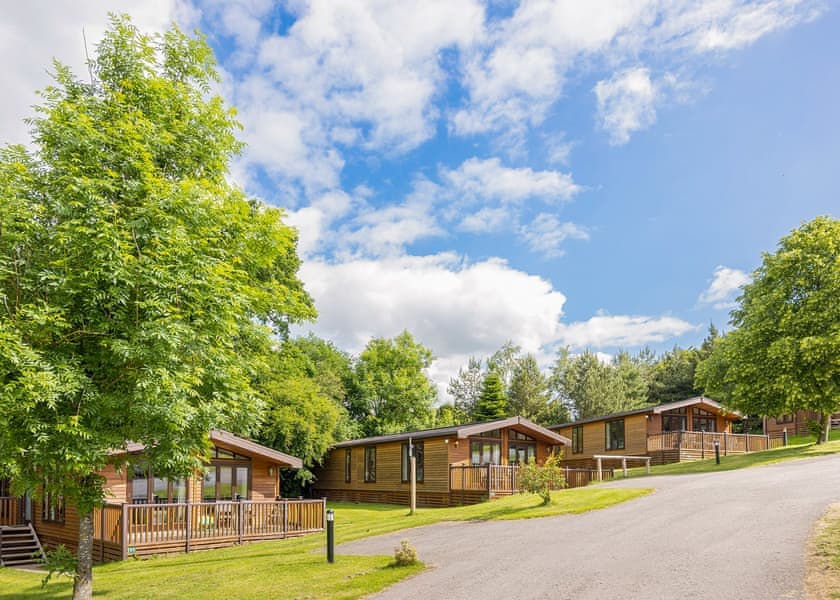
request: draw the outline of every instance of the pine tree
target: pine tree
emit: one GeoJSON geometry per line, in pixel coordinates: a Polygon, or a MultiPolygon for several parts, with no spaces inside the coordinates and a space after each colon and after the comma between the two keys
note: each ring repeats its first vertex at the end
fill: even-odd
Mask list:
{"type": "Polygon", "coordinates": [[[508,402],[504,392],[504,388],[503,383],[497,371],[491,370],[485,377],[482,383],[481,392],[473,413],[473,416],[476,421],[488,421],[501,418],[508,416],[508,402]]]}

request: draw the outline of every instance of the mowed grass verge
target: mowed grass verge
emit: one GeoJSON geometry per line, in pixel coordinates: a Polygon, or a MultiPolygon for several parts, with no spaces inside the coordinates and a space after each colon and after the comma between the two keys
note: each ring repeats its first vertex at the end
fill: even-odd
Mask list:
{"type": "Polygon", "coordinates": [[[822,598],[834,600],[840,599],[840,502],[830,507],[823,517],[816,525],[810,542],[806,578],[806,588],[809,598],[822,598]]]}
{"type": "MultiPolygon", "coordinates": [[[[391,556],[349,556],[337,551],[335,564],[326,563],[324,552],[325,535],[318,534],[301,538],[258,543],[211,551],[106,564],[94,568],[94,597],[111,599],[152,599],[167,598],[202,599],[225,598],[355,599],[376,592],[424,569],[422,564],[409,567],[393,567],[391,556]]],[[[542,506],[539,498],[533,495],[518,495],[470,506],[418,510],[415,515],[409,516],[405,507],[391,505],[334,503],[337,543],[445,521],[457,521],[531,518],[580,513],[608,507],[649,493],[651,489],[608,489],[590,487],[555,492],[551,506],[542,506]]],[[[69,580],[60,580],[41,589],[41,574],[0,568],[0,599],[70,599],[72,587],[69,580]]]]}
{"type": "MultiPolygon", "coordinates": [[[[662,475],[703,473],[732,470],[830,454],[840,453],[840,430],[833,430],[829,442],[822,444],[816,444],[813,437],[803,437],[791,438],[788,446],[765,451],[742,454],[721,455],[721,465],[716,464],[713,453],[711,458],[703,460],[684,462],[651,467],[651,475],[662,475]]],[[[645,476],[646,472],[644,467],[628,468],[628,477],[636,477],[645,476]]],[[[621,470],[616,468],[616,478],[621,478],[621,470]]]]}

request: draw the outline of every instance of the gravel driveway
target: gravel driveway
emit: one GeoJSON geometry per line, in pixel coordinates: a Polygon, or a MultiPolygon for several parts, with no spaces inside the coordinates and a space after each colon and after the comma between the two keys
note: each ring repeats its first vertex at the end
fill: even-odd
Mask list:
{"type": "Polygon", "coordinates": [[[583,514],[527,520],[437,524],[339,545],[337,554],[391,554],[401,538],[408,537],[430,570],[384,591],[376,599],[455,599],[480,598],[517,600],[525,598],[624,599],[804,599],[804,550],[812,524],[832,502],[840,501],[840,454],[741,470],[698,475],[664,476],[615,482],[608,486],[656,488],[656,493],[606,509],[583,514]]]}

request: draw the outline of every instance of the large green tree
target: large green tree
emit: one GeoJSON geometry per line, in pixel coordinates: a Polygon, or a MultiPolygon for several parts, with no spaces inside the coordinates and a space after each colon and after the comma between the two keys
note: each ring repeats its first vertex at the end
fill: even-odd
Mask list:
{"type": "Polygon", "coordinates": [[[511,415],[519,415],[532,420],[542,422],[549,412],[549,403],[551,396],[548,377],[542,373],[535,357],[531,354],[527,354],[519,359],[514,365],[508,392],[509,411],[511,415]]]}
{"type": "Polygon", "coordinates": [[[460,367],[457,376],[451,378],[447,388],[447,392],[453,399],[454,407],[456,411],[469,417],[473,412],[481,391],[481,384],[484,377],[484,373],[481,360],[470,356],[467,367],[460,367]]]}
{"type": "Polygon", "coordinates": [[[736,308],[731,313],[732,330],[713,345],[711,355],[698,369],[697,382],[707,393],[724,401],[745,413],[772,416],[806,408],[822,414],[822,441],[828,438],[831,414],[840,410],[840,275],[840,220],[828,217],[819,217],[795,230],[780,240],[777,251],[773,254],[765,253],[761,265],[753,274],[752,282],[744,286],[736,308]]]}
{"type": "Polygon", "coordinates": [[[289,485],[288,491],[299,490],[299,486],[312,480],[311,468],[321,463],[328,449],[336,442],[353,437],[355,430],[344,405],[346,380],[350,377],[350,358],[328,342],[312,336],[305,338],[288,339],[265,363],[265,367],[257,376],[254,386],[260,393],[265,405],[257,437],[262,443],[301,458],[305,467],[298,470],[294,481],[284,477],[284,486],[289,485]]]}
{"type": "Polygon", "coordinates": [[[375,338],[370,341],[357,360],[354,371],[352,396],[349,402],[351,415],[358,421],[364,435],[375,435],[422,428],[430,425],[433,415],[433,404],[438,391],[425,372],[434,360],[432,352],[416,341],[408,331],[404,331],[393,339],[375,338]]]}
{"type": "Polygon", "coordinates": [[[146,444],[146,457],[158,474],[181,476],[199,467],[209,448],[208,429],[219,426],[244,433],[257,415],[259,399],[250,382],[270,347],[272,334],[283,335],[289,323],[314,317],[312,302],[297,278],[296,232],[282,224],[280,212],[246,197],[226,180],[229,161],[240,149],[233,112],[210,90],[217,79],[212,54],[205,42],[173,29],[162,35],[144,36],[124,17],[114,17],[90,64],[90,81],[77,79],[65,65],[54,63],[55,83],[42,93],[43,102],[31,123],[32,145],[5,148],[0,154],[0,436],[0,461],[14,478],[16,489],[59,496],[79,510],[79,557],[74,598],[91,598],[92,511],[103,501],[103,478],[97,475],[129,441],[146,444]]]}
{"type": "Polygon", "coordinates": [[[567,349],[561,349],[552,368],[551,383],[556,393],[574,408],[576,418],[581,419],[639,408],[646,405],[642,376],[632,370],[637,367],[629,357],[619,355],[615,361],[609,362],[601,361],[597,355],[588,350],[578,355],[571,355],[567,349]]]}

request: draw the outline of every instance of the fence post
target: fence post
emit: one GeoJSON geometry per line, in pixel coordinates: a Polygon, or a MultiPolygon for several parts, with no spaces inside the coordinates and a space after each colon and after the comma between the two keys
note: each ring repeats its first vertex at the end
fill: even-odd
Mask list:
{"type": "Polygon", "coordinates": [[[121,556],[122,560],[126,560],[128,556],[128,546],[129,542],[128,533],[129,529],[128,524],[128,504],[124,502],[121,506],[121,556]]]}
{"type": "Polygon", "coordinates": [[[186,505],[185,512],[186,523],[185,526],[185,552],[188,553],[190,552],[190,543],[192,528],[192,505],[189,501],[186,505]]]}
{"type": "Polygon", "coordinates": [[[727,436],[727,432],[725,431],[723,432],[724,444],[724,456],[727,456],[728,449],[727,436]]]}
{"type": "Polygon", "coordinates": [[[492,465],[488,463],[487,466],[487,483],[488,499],[490,495],[492,490],[491,489],[491,473],[492,465]]]}
{"type": "Polygon", "coordinates": [[[596,459],[597,473],[598,481],[602,481],[602,460],[600,457],[596,459]]]}
{"type": "Polygon", "coordinates": [[[105,539],[105,510],[107,505],[102,505],[100,509],[100,562],[103,563],[105,562],[105,545],[104,547],[105,539]]]}
{"type": "Polygon", "coordinates": [[[745,445],[746,453],[749,453],[750,451],[750,444],[749,446],[750,438],[750,434],[745,434],[745,445]]]}
{"type": "Polygon", "coordinates": [[[627,479],[627,460],[624,456],[622,459],[622,463],[623,477],[627,479]]]}
{"type": "Polygon", "coordinates": [[[705,459],[705,448],[704,431],[701,430],[701,459],[705,459]]]}

